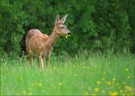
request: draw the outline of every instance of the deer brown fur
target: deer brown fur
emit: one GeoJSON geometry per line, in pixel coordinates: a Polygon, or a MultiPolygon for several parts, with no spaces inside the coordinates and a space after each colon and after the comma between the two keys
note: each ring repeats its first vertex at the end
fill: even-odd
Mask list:
{"type": "Polygon", "coordinates": [[[46,58],[46,67],[48,68],[49,65],[50,55],[53,49],[53,47],[57,41],[58,39],[61,35],[66,36],[70,34],[71,33],[67,28],[67,27],[64,23],[66,19],[67,15],[66,15],[61,19],[60,20],[59,15],[57,15],[55,20],[54,27],[54,28],[51,34],[49,35],[51,36],[47,36],[46,34],[41,33],[41,31],[37,29],[32,29],[29,31],[28,32],[26,36],[26,50],[30,59],[30,64],[32,68],[33,64],[33,55],[39,56],[38,57],[39,60],[38,67],[44,68],[44,66],[43,59],[46,58]]]}

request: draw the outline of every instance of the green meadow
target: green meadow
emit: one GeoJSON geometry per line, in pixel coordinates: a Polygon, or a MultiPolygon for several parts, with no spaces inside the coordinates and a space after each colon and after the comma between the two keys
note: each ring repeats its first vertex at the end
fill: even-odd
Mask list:
{"type": "Polygon", "coordinates": [[[37,62],[38,62],[35,58],[34,63],[34,67],[30,69],[29,59],[25,56],[20,57],[15,59],[4,56],[0,58],[1,60],[0,70],[1,72],[1,91],[0,96],[7,95],[94,95],[92,96],[99,95],[111,95],[109,96],[123,95],[123,96],[127,95],[132,96],[130,95],[135,95],[135,74],[134,76],[135,68],[134,70],[135,64],[135,57],[134,55],[127,52],[128,53],[119,53],[115,54],[111,53],[105,54],[81,52],[83,53],[79,53],[74,56],[65,55],[61,56],[57,56],[57,57],[53,55],[51,57],[50,66],[48,70],[42,70],[37,67],[37,62]]]}

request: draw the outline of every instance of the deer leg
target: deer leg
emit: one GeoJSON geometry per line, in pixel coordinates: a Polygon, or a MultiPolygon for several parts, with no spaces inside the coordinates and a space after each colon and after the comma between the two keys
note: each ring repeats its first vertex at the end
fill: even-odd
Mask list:
{"type": "Polygon", "coordinates": [[[42,56],[39,56],[39,61],[38,66],[40,69],[40,66],[43,70],[44,68],[43,60],[42,56]]]}
{"type": "Polygon", "coordinates": [[[50,61],[50,57],[48,57],[50,56],[46,57],[46,68],[50,67],[49,66],[50,61]]]}
{"type": "Polygon", "coordinates": [[[30,61],[30,66],[33,67],[33,56],[31,55],[29,55],[30,61]]]}
{"type": "Polygon", "coordinates": [[[27,47],[26,51],[27,49],[28,56],[30,60],[30,66],[33,67],[33,56],[30,50],[29,51],[27,47]]]}

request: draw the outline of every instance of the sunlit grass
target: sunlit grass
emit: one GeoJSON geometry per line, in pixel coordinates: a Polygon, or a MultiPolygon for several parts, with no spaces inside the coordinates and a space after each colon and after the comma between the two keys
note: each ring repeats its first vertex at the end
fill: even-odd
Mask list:
{"type": "MultiPolygon", "coordinates": [[[[135,56],[131,54],[128,53],[124,55],[125,54],[110,54],[106,55],[96,54],[89,54],[83,53],[75,56],[71,58],[70,56],[64,56],[61,58],[53,56],[52,55],[50,68],[47,70],[42,70],[38,68],[37,69],[37,64],[32,68],[30,68],[29,61],[25,57],[18,59],[1,58],[1,65],[0,69],[1,73],[1,95],[94,95],[92,96],[99,95],[108,95],[112,96],[121,95],[134,95],[135,93],[134,79],[135,77],[134,73],[135,69],[134,70],[135,62],[135,56]]],[[[37,63],[36,59],[34,63],[37,63]]]]}

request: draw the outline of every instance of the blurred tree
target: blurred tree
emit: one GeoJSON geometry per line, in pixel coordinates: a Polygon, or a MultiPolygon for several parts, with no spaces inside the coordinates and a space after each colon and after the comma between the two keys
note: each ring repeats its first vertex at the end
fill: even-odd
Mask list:
{"type": "Polygon", "coordinates": [[[98,40],[101,42],[101,43],[99,47],[104,50],[110,49],[108,50],[114,50],[118,51],[120,49],[124,47],[125,48],[129,48],[131,46],[129,42],[130,34],[131,30],[130,26],[128,22],[128,14],[125,12],[120,3],[120,0],[109,0],[111,1],[105,0],[97,0],[98,3],[95,4],[96,8],[96,11],[94,15],[95,22],[97,26],[98,37],[97,35],[98,40]]]}
{"type": "Polygon", "coordinates": [[[116,51],[121,50],[124,48],[131,49],[132,51],[135,50],[135,31],[134,33],[135,27],[135,18],[134,20],[135,14],[134,12],[135,8],[135,1],[133,0],[121,1],[123,0],[83,0],[85,1],[71,0],[73,1],[65,0],[66,1],[60,0],[25,0],[19,1],[21,0],[1,0],[0,3],[0,23],[1,21],[0,28],[0,51],[1,55],[6,52],[7,53],[12,55],[11,53],[19,54],[19,56],[23,50],[24,52],[25,48],[25,36],[28,30],[33,29],[31,28],[36,28],[40,29],[43,33],[45,33],[49,35],[52,31],[54,24],[55,17],[58,13],[61,17],[68,13],[68,17],[65,23],[68,27],[72,33],[72,35],[70,38],[66,39],[63,37],[61,37],[55,47],[54,53],[60,53],[64,54],[68,52],[72,54],[77,52],[81,49],[86,50],[92,50],[94,51],[99,50],[105,52],[103,51],[110,50],[114,50],[116,51]]]}
{"type": "Polygon", "coordinates": [[[135,35],[135,17],[134,19],[135,15],[135,11],[134,13],[135,9],[135,0],[124,0],[126,1],[120,0],[121,2],[122,7],[124,10],[128,15],[128,24],[129,24],[131,28],[130,37],[127,39],[131,41],[128,43],[131,43],[131,47],[130,47],[132,52],[134,52],[135,54],[135,37],[134,39],[135,35]]]}

